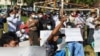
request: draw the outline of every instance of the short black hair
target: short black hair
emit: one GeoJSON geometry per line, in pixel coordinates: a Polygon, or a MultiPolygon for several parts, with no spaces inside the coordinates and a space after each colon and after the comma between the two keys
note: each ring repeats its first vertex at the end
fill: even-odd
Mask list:
{"type": "Polygon", "coordinates": [[[19,43],[19,39],[15,33],[16,32],[8,32],[4,34],[3,34],[0,40],[0,46],[3,47],[5,43],[6,44],[7,44],[11,43],[9,42],[13,40],[15,41],[18,41],[19,43]]]}
{"type": "Polygon", "coordinates": [[[96,12],[91,12],[90,15],[97,14],[96,12]]]}
{"type": "Polygon", "coordinates": [[[61,38],[65,36],[65,34],[60,34],[59,37],[61,38]]]}
{"type": "Polygon", "coordinates": [[[56,36],[60,36],[58,37],[61,38],[65,36],[65,34],[64,34],[59,31],[56,33],[56,36]]]}

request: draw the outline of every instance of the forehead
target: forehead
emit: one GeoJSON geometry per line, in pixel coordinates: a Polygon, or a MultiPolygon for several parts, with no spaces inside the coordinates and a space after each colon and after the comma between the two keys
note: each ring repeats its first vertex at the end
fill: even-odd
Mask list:
{"type": "Polygon", "coordinates": [[[14,44],[18,43],[18,41],[16,40],[11,40],[10,43],[11,45],[11,43],[14,44]]]}

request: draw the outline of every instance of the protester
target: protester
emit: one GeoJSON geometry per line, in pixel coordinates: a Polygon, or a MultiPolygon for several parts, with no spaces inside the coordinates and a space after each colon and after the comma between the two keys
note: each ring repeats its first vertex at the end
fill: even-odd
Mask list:
{"type": "Polygon", "coordinates": [[[16,32],[8,32],[4,34],[3,34],[1,39],[0,40],[0,46],[3,47],[17,47],[19,43],[19,40],[15,33],[16,32]]]}
{"type": "Polygon", "coordinates": [[[30,45],[35,45],[39,46],[40,45],[39,40],[39,31],[38,26],[39,28],[38,22],[39,24],[38,16],[34,13],[36,12],[32,12],[29,18],[26,23],[28,25],[29,31],[29,35],[30,45]]]}
{"type": "Polygon", "coordinates": [[[47,40],[47,41],[43,46],[47,48],[47,56],[54,56],[55,53],[57,49],[57,42],[60,37],[58,31],[59,33],[59,30],[63,24],[64,21],[66,21],[66,17],[62,17],[60,23],[57,25],[49,36],[47,40]]]}
{"type": "Polygon", "coordinates": [[[75,27],[75,23],[73,22],[75,22],[75,18],[79,17],[78,16],[78,10],[74,10],[74,12],[73,10],[69,17],[68,22],[65,24],[69,25],[72,29],[73,28],[75,27]]]}
{"type": "Polygon", "coordinates": [[[55,25],[55,23],[52,17],[52,13],[51,12],[47,14],[45,13],[44,13],[42,18],[40,20],[41,24],[43,28],[42,30],[47,30],[48,28],[47,27],[48,23],[51,27],[51,30],[54,29],[55,25]]]}
{"type": "Polygon", "coordinates": [[[18,23],[21,22],[19,16],[18,17],[17,13],[15,9],[12,9],[10,12],[9,17],[7,17],[8,29],[8,31],[16,32],[19,28],[20,24],[18,23]]]}
{"type": "Polygon", "coordinates": [[[76,28],[80,28],[82,37],[84,38],[82,39],[85,39],[84,32],[86,31],[84,29],[86,21],[85,23],[85,21],[80,13],[78,13],[78,15],[75,19],[74,23],[76,28]]]}
{"type": "Polygon", "coordinates": [[[90,17],[86,20],[88,28],[88,39],[87,37],[88,44],[92,45],[92,43],[94,40],[93,36],[95,27],[95,23],[93,22],[97,21],[96,15],[97,16],[96,12],[91,12],[90,15],[90,17]]]}
{"type": "MultiPolygon", "coordinates": [[[[67,55],[72,56],[84,56],[84,50],[82,41],[68,41],[66,44],[67,49],[68,47],[68,52],[71,53],[67,55]]],[[[74,10],[69,17],[69,21],[65,24],[69,25],[68,28],[76,28],[80,28],[81,31],[84,26],[84,22],[85,23],[83,19],[80,15],[78,10],[74,10]],[[71,27],[69,27],[69,26],[70,26],[71,27]]],[[[80,33],[84,34],[81,32],[80,32],[80,33]]]]}

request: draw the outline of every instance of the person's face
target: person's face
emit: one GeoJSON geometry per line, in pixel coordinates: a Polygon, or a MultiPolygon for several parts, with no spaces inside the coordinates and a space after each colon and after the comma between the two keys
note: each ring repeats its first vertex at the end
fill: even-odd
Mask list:
{"type": "Polygon", "coordinates": [[[92,15],[95,19],[97,15],[95,14],[92,15]]]}
{"type": "Polygon", "coordinates": [[[58,40],[59,36],[54,36],[53,41],[56,42],[58,40]]]}
{"type": "Polygon", "coordinates": [[[17,47],[18,45],[18,41],[12,40],[12,42],[11,40],[9,44],[4,44],[4,47],[17,47]]]}
{"type": "Polygon", "coordinates": [[[39,18],[42,18],[43,16],[42,12],[41,14],[40,12],[38,15],[39,18]]]}

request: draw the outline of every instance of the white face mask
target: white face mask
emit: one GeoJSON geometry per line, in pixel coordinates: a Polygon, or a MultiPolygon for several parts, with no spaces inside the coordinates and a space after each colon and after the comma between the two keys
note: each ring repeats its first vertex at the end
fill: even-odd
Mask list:
{"type": "Polygon", "coordinates": [[[37,14],[36,16],[35,14],[35,18],[38,18],[37,14]]]}
{"type": "Polygon", "coordinates": [[[50,31],[51,30],[51,26],[49,25],[47,25],[47,27],[50,31]]]}
{"type": "Polygon", "coordinates": [[[32,15],[33,18],[38,18],[38,16],[36,15],[32,15]]]}
{"type": "Polygon", "coordinates": [[[39,18],[42,18],[43,15],[39,15],[39,18]]]}
{"type": "Polygon", "coordinates": [[[23,29],[21,29],[21,32],[24,33],[26,31],[23,29]]]}
{"type": "Polygon", "coordinates": [[[14,14],[10,14],[10,17],[15,17],[15,15],[14,14]]]}

